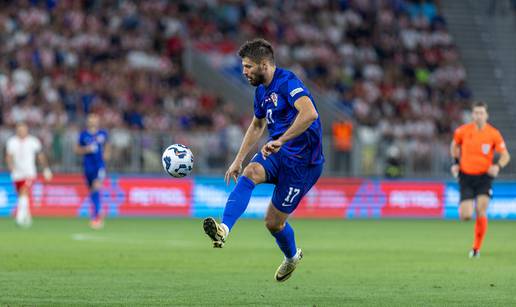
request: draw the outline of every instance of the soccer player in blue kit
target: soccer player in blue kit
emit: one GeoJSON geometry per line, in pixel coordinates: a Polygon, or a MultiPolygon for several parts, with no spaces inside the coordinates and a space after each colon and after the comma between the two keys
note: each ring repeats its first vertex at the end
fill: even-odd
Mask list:
{"type": "Polygon", "coordinates": [[[317,110],[310,92],[293,72],[275,66],[273,49],[270,43],[262,39],[256,39],[243,44],[238,53],[242,59],[243,73],[251,85],[256,87],[254,102],[254,117],[245,135],[238,153],[225,174],[226,184],[232,177],[236,184],[226,203],[221,224],[211,217],[204,219],[203,226],[205,232],[213,242],[213,247],[222,248],[227,237],[237,220],[247,208],[254,187],[261,183],[271,183],[276,185],[265,217],[265,225],[275,239],[285,257],[275,274],[275,279],[280,282],[287,280],[291,276],[302,256],[302,250],[296,247],[294,232],[287,219],[296,208],[302,198],[316,182],[322,173],[324,160],[322,149],[322,129],[317,110]],[[260,139],[267,126],[270,139],[252,159],[242,172],[242,163],[252,148],[260,139]]]}
{"type": "Polygon", "coordinates": [[[105,166],[105,160],[109,159],[110,149],[108,142],[108,132],[99,128],[99,116],[91,112],[87,117],[86,122],[86,129],[80,133],[79,140],[75,150],[77,154],[83,155],[83,163],[84,175],[90,191],[90,198],[92,204],[90,226],[94,229],[99,229],[103,227],[103,221],[100,215],[101,205],[100,190],[102,182],[106,175],[105,166]]]}

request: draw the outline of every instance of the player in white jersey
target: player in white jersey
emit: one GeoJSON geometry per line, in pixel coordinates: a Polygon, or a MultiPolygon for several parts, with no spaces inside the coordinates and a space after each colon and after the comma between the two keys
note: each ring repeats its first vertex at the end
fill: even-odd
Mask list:
{"type": "Polygon", "coordinates": [[[37,176],[36,158],[43,168],[43,176],[46,181],[51,180],[52,173],[48,165],[47,159],[42,151],[42,146],[39,139],[29,134],[28,126],[24,123],[18,123],[16,126],[16,134],[8,139],[6,148],[7,150],[6,158],[7,166],[11,174],[11,178],[15,184],[18,195],[18,200],[16,214],[16,223],[20,226],[27,227],[31,225],[32,221],[30,210],[29,198],[31,185],[37,176]]]}

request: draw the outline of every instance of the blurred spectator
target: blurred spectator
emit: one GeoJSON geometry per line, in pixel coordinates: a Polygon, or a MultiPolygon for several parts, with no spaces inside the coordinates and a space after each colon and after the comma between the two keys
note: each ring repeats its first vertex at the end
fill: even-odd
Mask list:
{"type": "MultiPolygon", "coordinates": [[[[55,161],[60,161],[62,146],[69,141],[63,133],[72,124],[81,125],[87,113],[96,112],[100,114],[104,125],[114,131],[115,156],[126,157],[133,138],[128,129],[157,133],[201,130],[221,136],[228,127],[243,129],[237,112],[229,113],[223,125],[215,125],[214,117],[224,104],[217,96],[201,91],[184,72],[181,59],[184,48],[184,36],[199,4],[182,1],[159,1],[21,1],[0,3],[0,55],[0,130],[7,131],[18,121],[26,121],[40,137],[46,137],[55,161]]],[[[228,26],[233,26],[238,18],[238,12],[229,5],[220,11],[228,26]]],[[[156,151],[167,144],[157,144],[142,140],[149,152],[156,151]]],[[[219,150],[230,150],[221,146],[219,150]]]]}
{"type": "Polygon", "coordinates": [[[386,153],[386,163],[385,167],[384,176],[388,178],[399,178],[403,176],[403,161],[401,156],[401,152],[400,148],[395,145],[390,145],[386,153]]]}
{"type": "MultiPolygon", "coordinates": [[[[234,50],[242,40],[260,36],[273,42],[277,51],[276,55],[280,65],[290,67],[301,75],[308,82],[313,82],[322,93],[332,98],[343,112],[352,116],[359,126],[371,128],[380,133],[378,145],[386,149],[392,144],[400,144],[401,155],[418,160],[417,167],[428,171],[432,154],[431,141],[448,141],[449,134],[461,121],[461,114],[470,104],[471,92],[465,83],[466,73],[459,59],[459,54],[446,27],[446,23],[433,0],[327,1],[290,1],[272,0],[265,3],[251,0],[243,2],[210,1],[199,5],[203,10],[203,20],[194,18],[190,25],[191,32],[196,39],[198,48],[212,58],[214,62],[225,70],[240,74],[239,61],[234,59],[234,50]],[[227,16],[218,14],[218,4],[223,4],[239,12],[229,21],[227,16]],[[225,65],[234,65],[233,69],[224,69],[225,65]]],[[[369,139],[360,138],[366,134],[358,133],[359,141],[365,144],[369,155],[374,151],[369,139]]],[[[388,158],[384,151],[377,151],[381,161],[388,158]]]]}
{"type": "Polygon", "coordinates": [[[172,132],[174,139],[199,148],[209,143],[212,157],[216,161],[227,160],[236,150],[229,140],[239,138],[247,124],[243,115],[216,96],[200,89],[185,72],[181,61],[187,36],[214,61],[234,74],[241,75],[240,62],[234,56],[236,48],[243,40],[261,36],[273,42],[280,65],[289,67],[306,80],[315,84],[321,92],[333,99],[343,112],[353,117],[359,141],[365,144],[364,164],[368,171],[374,172],[372,163],[388,158],[378,147],[399,146],[402,157],[413,157],[422,160],[432,156],[429,143],[435,140],[448,142],[450,133],[461,121],[470,102],[471,92],[465,83],[466,73],[439,9],[432,0],[348,0],[344,1],[310,0],[227,1],[223,0],[175,1],[21,1],[0,3],[0,99],[1,131],[6,130],[19,120],[26,120],[44,137],[56,132],[58,139],[48,144],[57,148],[73,139],[71,135],[89,111],[101,114],[103,125],[120,134],[119,155],[127,155],[127,147],[135,144],[150,152],[159,150],[164,144],[142,139],[140,145],[128,130],[157,133],[172,132]],[[209,134],[206,142],[191,141],[183,137],[183,132],[209,134]]]}

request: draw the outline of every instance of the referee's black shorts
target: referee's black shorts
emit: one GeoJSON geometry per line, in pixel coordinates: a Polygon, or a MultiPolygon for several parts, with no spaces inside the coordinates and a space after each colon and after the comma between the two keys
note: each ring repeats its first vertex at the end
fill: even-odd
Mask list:
{"type": "Polygon", "coordinates": [[[493,177],[487,174],[471,175],[460,172],[459,175],[460,197],[460,201],[476,199],[476,197],[480,195],[484,195],[492,197],[492,185],[493,177]]]}

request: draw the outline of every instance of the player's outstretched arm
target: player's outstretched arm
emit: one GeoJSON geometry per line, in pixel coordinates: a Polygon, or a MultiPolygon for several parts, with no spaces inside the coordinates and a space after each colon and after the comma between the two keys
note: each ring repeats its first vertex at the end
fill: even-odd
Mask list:
{"type": "Polygon", "coordinates": [[[510,156],[509,152],[505,149],[500,154],[500,156],[497,163],[490,166],[488,170],[488,174],[493,177],[497,177],[502,168],[503,168],[508,164],[510,160],[510,156]]]}
{"type": "Polygon", "coordinates": [[[301,134],[308,129],[311,125],[318,117],[318,113],[314,106],[314,105],[308,96],[303,96],[295,101],[294,105],[298,112],[297,116],[292,124],[283,135],[276,140],[273,140],[269,142],[262,147],[262,153],[265,157],[273,153],[278,152],[282,145],[301,134]]]}
{"type": "Polygon", "coordinates": [[[91,145],[82,146],[78,144],[77,144],[74,149],[75,153],[80,155],[84,155],[89,153],[94,152],[94,150],[91,145]]]}
{"type": "Polygon", "coordinates": [[[53,175],[50,169],[47,157],[46,156],[43,152],[39,152],[37,156],[38,161],[40,165],[43,169],[43,176],[47,181],[52,179],[53,175]]]}
{"type": "Polygon", "coordinates": [[[109,161],[111,157],[111,147],[110,143],[106,143],[104,144],[104,148],[103,157],[104,161],[109,161]]]}
{"type": "Polygon", "coordinates": [[[278,140],[284,143],[298,136],[308,129],[313,122],[317,119],[319,115],[312,102],[308,96],[303,96],[295,101],[294,106],[299,112],[296,118],[292,124],[278,140]]]}
{"type": "Polygon", "coordinates": [[[494,136],[494,150],[500,154],[500,156],[497,162],[489,167],[488,172],[489,175],[493,177],[497,177],[500,170],[504,168],[509,162],[511,158],[506,146],[505,142],[502,136],[499,131],[496,130],[494,136]]]}
{"type": "Polygon", "coordinates": [[[13,160],[12,154],[8,153],[6,155],[6,164],[9,172],[12,173],[14,165],[13,160]]]}
{"type": "Polygon", "coordinates": [[[511,158],[511,157],[508,151],[506,150],[504,150],[500,155],[500,157],[497,163],[502,169],[504,167],[510,162],[511,158]]]}
{"type": "Polygon", "coordinates": [[[460,157],[460,147],[455,141],[453,139],[450,145],[450,154],[454,162],[451,167],[451,172],[452,176],[457,177],[458,177],[459,171],[459,166],[458,161],[460,157]]]}
{"type": "Polygon", "coordinates": [[[233,162],[228,169],[225,175],[225,180],[227,184],[231,178],[236,182],[238,176],[242,170],[242,163],[245,158],[249,153],[251,149],[259,140],[262,136],[266,126],[266,122],[265,118],[260,119],[254,116],[252,121],[246,132],[239,150],[233,162]]]}
{"type": "Polygon", "coordinates": [[[457,160],[460,156],[460,146],[454,141],[456,140],[452,140],[451,144],[450,145],[450,153],[452,157],[453,158],[457,158],[457,160]]]}

